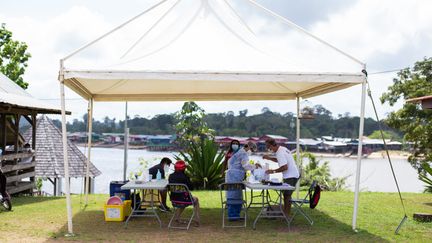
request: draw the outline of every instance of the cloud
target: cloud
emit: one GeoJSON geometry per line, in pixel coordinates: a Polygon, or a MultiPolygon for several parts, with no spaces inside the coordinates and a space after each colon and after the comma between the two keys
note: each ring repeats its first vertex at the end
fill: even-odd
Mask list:
{"type": "MultiPolygon", "coordinates": [[[[432,17],[428,12],[432,3],[427,1],[358,1],[354,2],[342,1],[323,2],[319,1],[312,5],[308,2],[294,3],[280,0],[271,2],[261,1],[265,6],[293,20],[327,41],[368,63],[369,72],[406,66],[424,56],[431,56],[432,48],[429,44],[432,40],[432,17]]],[[[126,9],[135,14],[139,12],[135,6],[145,9],[144,4],[138,1],[119,10],[122,17],[113,14],[120,6],[108,1],[98,9],[93,4],[76,6],[70,2],[61,7],[57,6],[57,11],[46,11],[50,18],[42,18],[37,8],[44,9],[48,6],[34,5],[35,11],[30,11],[24,16],[17,13],[0,11],[0,17],[14,33],[15,38],[27,42],[32,56],[25,77],[30,84],[29,93],[38,98],[59,98],[59,90],[57,75],[59,65],[58,61],[62,57],[113,27],[129,17],[126,9]]],[[[235,112],[248,108],[250,114],[260,113],[262,107],[268,107],[273,111],[284,113],[295,110],[295,101],[251,101],[249,102],[198,102],[208,112],[226,112],[228,107],[235,112]]],[[[322,104],[336,115],[348,112],[357,116],[360,104],[360,85],[346,90],[310,99],[313,104],[322,104]]],[[[132,102],[129,107],[129,113],[143,116],[175,112],[181,108],[181,102],[152,102],[144,103],[132,102]]],[[[106,115],[123,119],[124,103],[95,103],[95,118],[100,119],[106,115]]],[[[392,81],[393,74],[370,76],[375,101],[392,81]]],[[[73,113],[73,118],[81,117],[86,111],[87,105],[85,101],[75,100],[78,96],[69,90],[66,97],[74,99],[67,102],[68,107],[73,113]]],[[[268,26],[269,20],[259,18],[253,23],[260,28],[264,28],[277,35],[282,28],[280,24],[268,26]]],[[[381,116],[395,108],[378,105],[381,116]]],[[[96,49],[86,57],[104,55],[96,49]]],[[[367,116],[373,116],[370,104],[368,104],[366,111],[367,116]]],[[[274,40],[275,47],[285,44],[280,40],[274,40]]],[[[337,66],[339,62],[331,63],[337,66]]],[[[51,101],[58,104],[58,100],[51,101]]]]}

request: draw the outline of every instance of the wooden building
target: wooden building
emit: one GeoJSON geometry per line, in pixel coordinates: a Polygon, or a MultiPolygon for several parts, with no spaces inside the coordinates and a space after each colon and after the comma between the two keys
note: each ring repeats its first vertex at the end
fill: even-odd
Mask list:
{"type": "MultiPolygon", "coordinates": [[[[61,110],[52,105],[43,102],[34,98],[15,83],[0,72],[0,148],[1,152],[0,159],[1,163],[0,168],[7,178],[7,189],[10,194],[23,193],[32,193],[35,186],[35,168],[36,164],[34,151],[37,143],[33,142],[27,148],[25,139],[20,132],[21,122],[28,123],[30,127],[36,127],[36,114],[60,114],[61,110]]],[[[31,135],[32,139],[36,137],[36,129],[34,129],[31,135]]]]}

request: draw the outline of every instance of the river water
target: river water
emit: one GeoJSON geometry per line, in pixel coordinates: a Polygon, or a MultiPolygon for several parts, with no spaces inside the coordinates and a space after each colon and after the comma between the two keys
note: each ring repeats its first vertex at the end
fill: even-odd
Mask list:
{"type": "MultiPolygon", "coordinates": [[[[97,168],[103,173],[95,179],[95,193],[109,193],[109,181],[122,180],[123,176],[123,164],[124,152],[122,149],[108,148],[92,148],[92,161],[97,168]]],[[[362,160],[360,187],[362,191],[391,192],[396,192],[397,190],[387,159],[377,158],[368,158],[362,160]]],[[[423,192],[423,182],[417,179],[417,173],[405,159],[392,159],[393,164],[400,188],[402,192],[423,192]]],[[[347,180],[347,189],[354,191],[355,173],[357,160],[354,158],[322,158],[321,161],[329,161],[330,170],[333,177],[349,176],[347,180]]],[[[143,150],[129,150],[128,155],[128,161],[127,176],[131,171],[135,171],[139,166],[138,159],[141,157],[146,160],[152,165],[158,163],[161,158],[168,157],[174,161],[173,152],[154,152],[143,150]]],[[[71,180],[71,193],[79,193],[83,191],[83,178],[75,178],[71,180]]],[[[263,163],[268,162],[271,168],[276,168],[277,164],[261,158],[257,156],[251,156],[251,159],[263,163]]],[[[53,191],[51,183],[44,181],[43,190],[49,193],[53,191]]],[[[86,154],[85,148],[80,147],[80,150],[86,154]]],[[[277,178],[281,175],[273,175],[277,178]]]]}

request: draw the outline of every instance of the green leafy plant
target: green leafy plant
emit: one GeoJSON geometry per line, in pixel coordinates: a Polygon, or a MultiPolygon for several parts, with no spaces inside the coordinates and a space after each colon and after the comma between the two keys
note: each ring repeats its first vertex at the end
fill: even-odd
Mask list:
{"type": "Polygon", "coordinates": [[[432,193],[432,179],[429,178],[428,175],[431,177],[432,177],[432,169],[428,163],[423,163],[425,164],[422,164],[423,171],[419,174],[419,179],[425,183],[426,183],[424,192],[432,193]]]}
{"type": "Polygon", "coordinates": [[[210,129],[207,124],[204,120],[205,115],[205,111],[194,102],[185,102],[181,110],[175,114],[175,118],[178,122],[175,126],[177,136],[176,140],[179,145],[183,147],[187,150],[192,143],[199,143],[202,139],[213,138],[215,133],[214,130],[210,129]]]}
{"type": "Polygon", "coordinates": [[[202,189],[217,189],[219,184],[223,182],[223,177],[221,176],[222,170],[222,162],[224,158],[224,154],[223,151],[218,152],[218,146],[213,140],[205,139],[197,143],[191,143],[188,150],[184,152],[180,152],[178,156],[175,156],[176,160],[183,160],[188,164],[186,172],[195,188],[202,189]]]}
{"type": "Polygon", "coordinates": [[[27,44],[23,42],[17,41],[12,38],[13,36],[12,32],[7,29],[4,23],[0,25],[0,72],[8,77],[17,84],[24,89],[28,89],[27,88],[29,84],[23,80],[23,76],[29,59],[31,56],[29,52],[27,52],[27,44]]]}
{"type": "Polygon", "coordinates": [[[340,191],[345,189],[346,185],[346,180],[350,175],[343,177],[338,177],[332,178],[330,172],[330,168],[327,161],[320,165],[320,160],[317,159],[316,156],[308,152],[301,153],[301,163],[300,167],[302,168],[303,173],[300,185],[302,187],[308,188],[312,183],[313,180],[317,180],[319,185],[325,190],[332,191],[340,191]],[[303,166],[303,160],[305,159],[309,160],[307,164],[303,166]]]}
{"type": "MultiPolygon", "coordinates": [[[[134,169],[134,170],[129,173],[128,179],[130,180],[134,180],[137,178],[135,177],[140,177],[144,171],[148,169],[149,163],[148,161],[141,157],[138,158],[139,163],[138,167],[134,169]]],[[[153,159],[156,160],[157,160],[157,158],[153,159]]]]}

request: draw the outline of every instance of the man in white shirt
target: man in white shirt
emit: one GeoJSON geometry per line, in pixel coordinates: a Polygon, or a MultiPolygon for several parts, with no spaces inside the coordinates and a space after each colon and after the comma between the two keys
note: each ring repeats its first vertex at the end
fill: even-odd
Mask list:
{"type": "MultiPolygon", "coordinates": [[[[270,169],[265,172],[268,174],[279,173],[281,172],[283,176],[283,181],[291,186],[295,187],[299,177],[299,171],[292,155],[290,151],[286,148],[278,145],[274,139],[267,139],[266,142],[266,147],[272,151],[276,153],[276,158],[265,155],[264,154],[263,159],[267,159],[279,164],[279,168],[275,169],[274,170],[270,169]]],[[[283,191],[284,197],[284,213],[288,216],[290,212],[291,208],[291,196],[294,190],[283,191]]]]}

